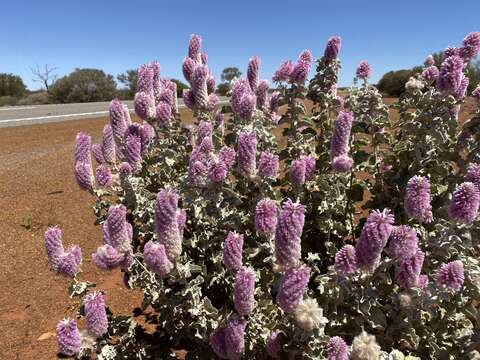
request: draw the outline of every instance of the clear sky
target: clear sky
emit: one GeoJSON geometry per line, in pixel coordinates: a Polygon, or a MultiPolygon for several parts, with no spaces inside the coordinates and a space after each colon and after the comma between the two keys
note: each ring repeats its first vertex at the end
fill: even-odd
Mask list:
{"type": "Polygon", "coordinates": [[[362,60],[368,60],[373,67],[373,82],[388,70],[408,68],[422,63],[425,56],[449,45],[458,45],[467,33],[480,30],[480,1],[411,0],[393,1],[316,0],[278,1],[250,0],[234,1],[157,1],[61,0],[36,1],[11,0],[2,2],[0,20],[0,71],[19,74],[30,89],[38,88],[39,84],[33,82],[29,67],[43,64],[58,67],[57,73],[62,76],[77,67],[100,68],[114,75],[152,60],[158,60],[162,67],[162,75],[182,79],[181,63],[186,53],[188,38],[192,32],[203,36],[204,49],[209,55],[209,65],[218,80],[223,67],[236,66],[244,73],[249,56],[256,55],[262,58],[261,77],[269,79],[281,61],[288,58],[294,59],[303,48],[310,48],[315,58],[321,57],[327,37],[340,34],[343,43],[340,56],[343,66],[340,77],[340,85],[350,85],[357,64],[362,60]]]}

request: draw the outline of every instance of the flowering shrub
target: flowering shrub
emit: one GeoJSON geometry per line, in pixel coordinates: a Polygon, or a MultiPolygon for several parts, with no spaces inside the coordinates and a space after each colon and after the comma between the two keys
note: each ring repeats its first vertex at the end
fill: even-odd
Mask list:
{"type": "Polygon", "coordinates": [[[102,292],[90,292],[91,283],[78,281],[82,257],[78,245],[65,251],[59,227],[50,227],[45,234],[45,247],[52,270],[73,279],[70,293],[83,299],[77,316],[86,318],[86,329],[80,331],[74,319],[63,319],[57,325],[59,352],[81,358],[97,354],[98,359],[132,359],[175,358],[173,349],[186,349],[188,359],[235,359],[292,358],[342,360],[401,359],[468,359],[478,357],[480,318],[477,307],[480,296],[479,234],[480,134],[480,88],[472,94],[478,109],[460,128],[457,116],[468,84],[464,63],[480,52],[480,32],[467,35],[460,49],[449,49],[439,70],[427,56],[423,73],[407,82],[405,94],[392,106],[400,116],[394,121],[376,88],[367,82],[373,70],[367,61],[359,63],[354,84],[342,98],[337,92],[341,38],[329,38],[324,55],[317,60],[315,77],[307,84],[313,54],[303,50],[296,61],[285,60],[273,76],[277,91],[269,92],[268,80],[260,80],[260,57],[250,58],[246,79],[239,79],[233,84],[229,106],[220,107],[199,35],[192,35],[182,70],[191,87],[183,93],[184,104],[194,113],[194,125],[183,124],[178,114],[175,83],[160,76],[160,65],[156,62],[140,66],[134,108],[142,123],[132,122],[124,104],[114,99],[110,105],[110,123],[104,127],[102,144],[91,144],[90,135],[79,133],[76,139],[74,173],[80,187],[95,196],[95,215],[104,232],[91,261],[106,271],[120,267],[126,287],[143,289],[142,310],[158,330],[149,334],[133,317],[117,316],[107,310],[102,292]],[[273,136],[276,127],[282,130],[281,136],[273,136]],[[94,169],[91,153],[98,164],[94,169]]]}

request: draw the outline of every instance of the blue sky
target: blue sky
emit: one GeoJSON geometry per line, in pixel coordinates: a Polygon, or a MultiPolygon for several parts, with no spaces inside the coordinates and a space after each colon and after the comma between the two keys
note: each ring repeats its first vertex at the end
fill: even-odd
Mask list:
{"type": "Polygon", "coordinates": [[[327,37],[339,34],[343,41],[340,57],[343,67],[340,76],[340,85],[350,85],[357,64],[362,60],[368,60],[373,67],[373,82],[388,70],[408,68],[422,63],[425,56],[446,46],[459,44],[467,33],[480,30],[480,1],[381,1],[282,1],[243,0],[239,1],[107,1],[98,0],[68,1],[26,1],[18,0],[3,2],[0,26],[0,71],[19,74],[30,89],[38,88],[39,84],[33,82],[29,67],[44,63],[57,67],[59,76],[68,73],[77,67],[96,67],[114,75],[152,60],[158,60],[162,66],[162,75],[182,79],[181,63],[186,53],[188,38],[192,32],[203,36],[204,49],[209,55],[209,65],[218,80],[223,67],[238,66],[244,73],[249,56],[258,55],[262,58],[261,78],[270,78],[281,61],[288,58],[295,59],[298,53],[305,48],[310,49],[316,58],[322,54],[327,37]]]}

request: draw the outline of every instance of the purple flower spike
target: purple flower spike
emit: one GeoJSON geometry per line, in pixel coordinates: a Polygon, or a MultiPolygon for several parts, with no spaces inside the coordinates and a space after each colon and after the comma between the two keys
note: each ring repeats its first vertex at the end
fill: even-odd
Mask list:
{"type": "Polygon", "coordinates": [[[469,182],[464,182],[458,186],[455,190],[451,201],[449,207],[448,211],[450,219],[466,224],[471,224],[475,219],[477,215],[480,203],[480,191],[473,183],[469,182]]]}
{"type": "Polygon", "coordinates": [[[328,360],[347,360],[349,359],[348,350],[348,346],[344,340],[340,337],[336,336],[330,339],[326,346],[325,350],[328,356],[328,360]]]}
{"type": "Polygon", "coordinates": [[[207,121],[201,120],[198,126],[198,136],[197,143],[200,144],[205,137],[211,137],[213,134],[213,126],[211,122],[207,121]]]}
{"type": "Polygon", "coordinates": [[[58,266],[58,270],[57,272],[61,275],[68,277],[75,277],[79,270],[79,268],[82,262],[82,258],[80,246],[75,245],[70,248],[68,252],[65,252],[60,259],[58,266]]]}
{"type": "Polygon", "coordinates": [[[140,137],[133,135],[128,135],[126,138],[125,150],[125,154],[127,162],[131,165],[132,169],[136,170],[140,168],[142,158],[141,157],[141,141],[140,137]]]}
{"type": "Polygon", "coordinates": [[[433,56],[431,54],[429,55],[425,58],[424,63],[425,67],[430,67],[434,65],[435,63],[433,56]]]}
{"type": "Polygon", "coordinates": [[[91,162],[78,162],[75,166],[74,172],[77,183],[82,189],[90,191],[93,189],[93,185],[94,179],[92,166],[91,162]]]}
{"type": "Polygon", "coordinates": [[[108,244],[104,244],[98,248],[96,252],[92,254],[92,260],[95,265],[100,268],[105,270],[109,270],[114,268],[120,265],[124,259],[125,255],[119,252],[112,246],[108,244]]]}
{"type": "Polygon", "coordinates": [[[215,92],[216,87],[215,78],[210,74],[207,78],[207,90],[208,94],[211,94],[215,92]]]}
{"type": "Polygon", "coordinates": [[[351,166],[348,167],[348,160],[346,162],[345,157],[348,159],[348,154],[350,148],[349,144],[351,131],[353,122],[353,113],[345,111],[341,111],[338,115],[335,122],[333,134],[331,139],[330,148],[330,155],[332,162],[337,163],[333,168],[337,171],[344,170],[347,166],[348,168],[347,172],[351,166]],[[340,159],[335,160],[338,157],[343,157],[339,160],[340,159]]]}
{"type": "Polygon", "coordinates": [[[439,75],[439,71],[437,67],[435,66],[430,66],[423,70],[421,76],[423,80],[430,84],[436,81],[439,75]]]}
{"type": "Polygon", "coordinates": [[[185,104],[189,109],[194,110],[195,105],[195,101],[193,92],[194,91],[185,89],[184,88],[182,97],[185,104]]]}
{"type": "Polygon", "coordinates": [[[436,277],[437,284],[442,285],[455,292],[457,292],[462,288],[464,281],[464,268],[463,264],[460,260],[456,260],[442,265],[438,271],[436,277]]]}
{"type": "Polygon", "coordinates": [[[210,336],[210,344],[215,354],[222,359],[228,359],[225,342],[225,328],[217,328],[210,336]]]}
{"type": "Polygon", "coordinates": [[[288,60],[286,60],[281,64],[279,68],[274,74],[272,78],[273,81],[276,82],[289,81],[292,73],[294,69],[294,65],[292,61],[288,60]]]}
{"type": "Polygon", "coordinates": [[[185,58],[183,62],[182,69],[183,74],[185,78],[188,82],[191,82],[193,73],[197,65],[196,63],[193,59],[189,58],[185,58]]]}
{"type": "Polygon", "coordinates": [[[212,161],[209,163],[208,174],[208,178],[211,182],[216,183],[220,183],[224,181],[227,177],[228,173],[228,169],[227,165],[223,162],[219,160],[220,161],[212,161]]]}
{"type": "Polygon", "coordinates": [[[359,266],[372,273],[377,267],[380,259],[381,253],[387,242],[393,229],[394,218],[389,209],[386,209],[381,212],[377,210],[372,211],[368,217],[360,236],[356,243],[356,253],[359,266]]]}
{"type": "Polygon", "coordinates": [[[306,178],[306,173],[305,162],[300,159],[299,159],[292,161],[292,162],[289,174],[290,181],[294,186],[298,187],[302,186],[305,182],[306,178]]]}
{"type": "Polygon", "coordinates": [[[234,294],[234,301],[235,309],[239,315],[250,315],[254,308],[255,303],[254,299],[255,285],[255,273],[252,268],[242,267],[238,269],[235,277],[234,294]]]}
{"type": "Polygon", "coordinates": [[[109,124],[108,124],[104,126],[103,131],[102,147],[103,157],[105,161],[111,164],[115,162],[116,161],[115,144],[114,134],[112,128],[113,127],[109,124]]]}
{"type": "Polygon", "coordinates": [[[58,266],[64,253],[64,250],[62,240],[62,235],[60,227],[58,225],[54,227],[48,227],[45,232],[44,239],[44,243],[46,251],[50,266],[54,271],[58,271],[58,266]]]}
{"type": "Polygon", "coordinates": [[[136,87],[137,92],[143,92],[152,96],[153,96],[154,75],[154,68],[147,64],[143,64],[138,68],[137,75],[138,73],[137,85],[137,89],[136,87]]]}
{"type": "Polygon", "coordinates": [[[253,92],[257,91],[257,87],[259,82],[259,76],[260,58],[256,56],[250,58],[247,71],[247,76],[250,87],[253,92]]]}
{"type": "Polygon", "coordinates": [[[370,65],[367,61],[364,61],[360,62],[356,70],[356,77],[360,79],[364,79],[365,80],[371,76],[372,72],[372,70],[370,65]]]}
{"type": "Polygon", "coordinates": [[[89,334],[96,338],[102,337],[108,330],[108,320],[106,312],[105,303],[104,297],[102,293],[97,291],[90,294],[86,295],[83,301],[84,305],[87,328],[89,334]]]}
{"type": "Polygon", "coordinates": [[[178,207],[178,194],[172,189],[168,189],[163,189],[157,194],[155,206],[155,223],[157,239],[160,243],[164,245],[167,257],[170,261],[174,262],[177,257],[182,253],[182,233],[179,228],[178,219],[178,215],[181,210],[178,207]]]}
{"type": "Polygon", "coordinates": [[[68,356],[72,356],[76,354],[80,351],[81,345],[81,338],[80,333],[78,329],[76,321],[73,319],[66,318],[58,322],[56,328],[56,334],[59,351],[62,354],[68,356]]]}
{"type": "Polygon", "coordinates": [[[193,34],[190,37],[188,51],[188,57],[200,64],[201,62],[201,52],[202,40],[200,36],[201,35],[193,34]]]}
{"type": "Polygon", "coordinates": [[[438,90],[447,93],[456,93],[462,85],[462,80],[464,79],[463,68],[464,63],[462,58],[458,56],[451,56],[446,58],[442,64],[439,75],[437,79],[437,86],[438,90]]]}
{"type": "Polygon", "coordinates": [[[277,112],[279,107],[282,100],[281,94],[278,92],[273,92],[268,98],[268,110],[271,112],[275,113],[277,112]]]}
{"type": "Polygon", "coordinates": [[[123,144],[124,134],[127,128],[127,125],[125,117],[125,113],[123,105],[117,98],[111,101],[109,108],[110,122],[116,144],[119,148],[123,144]]]}
{"type": "Polygon", "coordinates": [[[259,175],[264,178],[274,179],[278,176],[279,168],[279,159],[278,155],[272,153],[267,151],[261,152],[259,163],[259,175]]]}
{"type": "Polygon", "coordinates": [[[399,262],[396,273],[396,279],[399,284],[405,288],[409,289],[418,285],[418,282],[424,260],[425,254],[421,250],[417,250],[416,254],[409,258],[403,258],[399,260],[399,262]]]}
{"type": "Polygon", "coordinates": [[[126,209],[124,205],[118,205],[114,206],[110,206],[107,217],[108,235],[109,233],[110,244],[117,249],[120,253],[126,253],[131,251],[131,234],[129,233],[128,224],[126,220],[126,209]]]}
{"type": "Polygon", "coordinates": [[[235,270],[239,269],[242,265],[242,254],[244,239],[243,235],[235,232],[229,232],[225,240],[223,250],[223,262],[226,268],[231,270],[235,270]]]}
{"type": "Polygon", "coordinates": [[[280,330],[274,330],[269,336],[266,343],[266,351],[269,356],[275,359],[278,359],[280,354],[279,353],[281,349],[281,345],[279,337],[281,337],[281,334],[285,334],[280,330]]]}
{"type": "Polygon", "coordinates": [[[334,266],[336,272],[341,276],[346,277],[356,272],[358,268],[356,253],[355,248],[351,245],[346,244],[337,253],[335,257],[335,261],[334,266]]]}
{"type": "Polygon", "coordinates": [[[406,225],[401,225],[399,226],[395,226],[393,229],[390,237],[388,251],[391,256],[399,260],[405,259],[409,259],[417,253],[418,249],[418,239],[416,231],[412,228],[406,225]]]}
{"type": "Polygon", "coordinates": [[[96,180],[99,185],[103,187],[107,187],[111,185],[112,183],[112,174],[109,166],[105,164],[102,164],[97,167],[96,172],[96,180]]]}
{"type": "Polygon", "coordinates": [[[91,143],[91,136],[85,133],[79,132],[76,137],[75,146],[75,150],[74,161],[75,163],[82,162],[91,163],[91,157],[90,153],[91,143]]]}
{"type": "Polygon", "coordinates": [[[211,93],[209,96],[208,94],[207,105],[205,109],[205,110],[210,111],[214,111],[216,108],[219,102],[219,98],[215,93],[211,93]]]}
{"type": "Polygon", "coordinates": [[[250,89],[249,86],[248,81],[243,79],[239,79],[232,85],[232,90],[231,103],[233,111],[237,114],[240,112],[241,105],[240,105],[242,97],[247,93],[249,94],[253,94],[250,89]]]}
{"type": "Polygon", "coordinates": [[[264,198],[257,203],[255,213],[255,226],[258,233],[267,236],[271,235],[275,233],[277,227],[278,217],[278,208],[276,202],[273,200],[268,198],[264,198]]]}
{"type": "Polygon", "coordinates": [[[256,157],[257,141],[256,134],[253,130],[252,132],[240,132],[238,138],[237,142],[238,160],[238,164],[240,169],[244,174],[249,175],[254,174],[256,167],[256,157]]]}
{"type": "Polygon", "coordinates": [[[467,171],[466,180],[473,183],[480,189],[480,164],[475,163],[471,163],[473,164],[470,164],[467,171]]]}
{"type": "Polygon", "coordinates": [[[156,119],[159,125],[163,126],[169,123],[172,115],[172,110],[171,105],[167,103],[162,101],[160,102],[159,102],[156,108],[156,119]]]}
{"type": "Polygon", "coordinates": [[[225,347],[228,360],[240,360],[244,352],[245,348],[245,342],[244,338],[245,336],[246,320],[240,319],[235,318],[230,320],[224,331],[225,337],[225,347]]]}
{"type": "Polygon", "coordinates": [[[480,51],[480,32],[472,32],[465,37],[463,41],[463,46],[461,47],[459,52],[461,57],[466,61],[468,61],[476,57],[480,51]]]}
{"type": "Polygon", "coordinates": [[[428,178],[419,176],[414,176],[408,181],[405,192],[404,204],[405,210],[408,216],[417,220],[420,222],[427,223],[431,222],[433,218],[431,203],[430,188],[430,184],[428,178]]]}
{"type": "Polygon", "coordinates": [[[174,267],[173,263],[169,260],[166,254],[164,245],[160,243],[156,243],[152,241],[150,241],[145,244],[144,251],[144,256],[145,262],[149,270],[162,276],[162,277],[168,275],[174,267]]]}
{"type": "Polygon", "coordinates": [[[303,84],[307,80],[309,71],[310,71],[312,60],[312,56],[310,50],[304,50],[299,56],[299,58],[292,71],[290,77],[291,77],[291,81],[296,83],[303,84]]]}
{"type": "Polygon", "coordinates": [[[278,222],[275,235],[275,256],[277,264],[286,268],[298,265],[301,257],[301,236],[303,229],[305,218],[305,206],[298,203],[293,203],[289,198],[284,204],[281,211],[278,222]]]}
{"type": "Polygon", "coordinates": [[[136,92],[134,99],[134,108],[137,115],[143,120],[155,118],[155,106],[153,97],[144,92],[136,92]]]}
{"type": "Polygon", "coordinates": [[[328,39],[326,47],[324,52],[324,56],[325,60],[330,61],[331,61],[337,58],[341,47],[341,38],[338,36],[333,36],[328,39]]]}
{"type": "Polygon", "coordinates": [[[92,147],[92,153],[94,157],[98,164],[102,164],[105,163],[105,158],[104,160],[102,149],[102,145],[100,144],[93,144],[92,147]]]}
{"type": "Polygon", "coordinates": [[[249,120],[251,119],[254,112],[257,100],[256,101],[256,96],[252,94],[247,92],[241,98],[239,104],[238,114],[241,118],[245,120],[249,120]]]}
{"type": "Polygon", "coordinates": [[[303,266],[290,268],[285,272],[281,279],[276,299],[279,306],[285,313],[293,313],[302,299],[305,291],[307,287],[310,275],[310,268],[304,265],[303,266]]]}
{"type": "Polygon", "coordinates": [[[196,107],[200,109],[205,109],[208,104],[208,95],[207,84],[208,70],[205,65],[200,65],[195,68],[193,75],[192,82],[192,90],[196,107]]]}
{"type": "Polygon", "coordinates": [[[267,104],[268,94],[269,88],[269,84],[267,80],[260,80],[257,87],[256,94],[257,101],[257,105],[259,109],[263,109],[267,104]]]}
{"type": "Polygon", "coordinates": [[[346,172],[350,171],[353,165],[353,159],[349,157],[346,155],[342,155],[334,158],[332,162],[332,168],[333,168],[335,172],[341,173],[342,172],[346,172]]]}

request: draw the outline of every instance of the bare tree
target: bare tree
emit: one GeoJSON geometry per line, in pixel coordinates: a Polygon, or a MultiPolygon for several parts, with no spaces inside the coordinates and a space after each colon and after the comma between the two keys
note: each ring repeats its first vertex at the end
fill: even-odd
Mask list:
{"type": "Polygon", "coordinates": [[[34,76],[33,81],[37,82],[41,82],[44,86],[47,92],[49,91],[49,87],[56,81],[57,77],[58,76],[52,73],[57,69],[56,67],[50,68],[49,68],[47,64],[45,64],[44,69],[40,69],[39,65],[37,63],[36,68],[30,68],[31,71],[34,76]]]}

